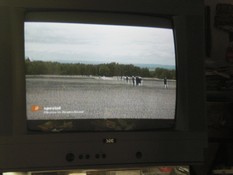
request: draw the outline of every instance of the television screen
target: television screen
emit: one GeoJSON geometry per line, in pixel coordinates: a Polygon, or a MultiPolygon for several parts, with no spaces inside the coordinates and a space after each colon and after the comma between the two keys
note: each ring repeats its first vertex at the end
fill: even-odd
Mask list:
{"type": "Polygon", "coordinates": [[[26,104],[27,112],[28,128],[32,130],[59,132],[63,131],[96,130],[139,130],[168,128],[172,127],[175,121],[176,107],[176,62],[174,36],[172,28],[161,28],[155,27],[100,24],[45,22],[24,22],[25,32],[26,104]]]}

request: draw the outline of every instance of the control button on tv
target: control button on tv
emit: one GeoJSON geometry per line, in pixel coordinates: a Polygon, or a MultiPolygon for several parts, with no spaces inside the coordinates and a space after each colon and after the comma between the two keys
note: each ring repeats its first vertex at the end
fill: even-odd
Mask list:
{"type": "Polygon", "coordinates": [[[137,152],[136,154],[136,158],[139,159],[143,158],[142,157],[142,153],[141,152],[137,152]]]}
{"type": "Polygon", "coordinates": [[[71,162],[75,160],[75,155],[72,153],[68,153],[66,156],[66,160],[69,162],[71,162]]]}

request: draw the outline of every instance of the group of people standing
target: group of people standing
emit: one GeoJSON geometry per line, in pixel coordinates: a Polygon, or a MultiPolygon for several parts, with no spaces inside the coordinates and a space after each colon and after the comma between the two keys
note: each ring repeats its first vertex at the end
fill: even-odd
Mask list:
{"type": "MultiPolygon", "coordinates": [[[[128,76],[123,77],[123,79],[128,83],[130,83],[131,79],[132,81],[133,86],[138,86],[142,85],[142,80],[143,82],[142,77],[138,76],[134,76],[130,77],[128,76]]],[[[166,89],[168,88],[168,82],[167,77],[164,77],[163,82],[165,90],[166,89]]]]}
{"type": "Polygon", "coordinates": [[[138,76],[134,77],[133,75],[132,78],[133,86],[137,85],[135,86],[142,85],[142,78],[138,76]]]}
{"type": "Polygon", "coordinates": [[[142,78],[139,76],[134,77],[136,76],[129,77],[127,76],[126,75],[125,79],[127,83],[129,83],[131,79],[132,81],[133,86],[137,86],[142,85],[142,78]]]}

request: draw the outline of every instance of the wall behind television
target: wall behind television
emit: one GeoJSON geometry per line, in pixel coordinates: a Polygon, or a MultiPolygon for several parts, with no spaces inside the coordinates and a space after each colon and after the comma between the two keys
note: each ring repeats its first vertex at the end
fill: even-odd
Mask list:
{"type": "Polygon", "coordinates": [[[231,0],[205,0],[205,5],[209,7],[210,7],[210,16],[211,42],[211,48],[210,57],[206,58],[217,62],[225,62],[225,58],[226,50],[229,44],[229,36],[228,32],[222,30],[215,27],[214,22],[215,17],[216,13],[216,5],[220,3],[228,4],[232,4],[233,6],[233,1],[231,0]]]}

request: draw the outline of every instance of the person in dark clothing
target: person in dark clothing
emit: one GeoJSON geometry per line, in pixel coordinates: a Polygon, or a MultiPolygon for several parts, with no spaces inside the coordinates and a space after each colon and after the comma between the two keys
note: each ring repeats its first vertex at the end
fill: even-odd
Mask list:
{"type": "Polygon", "coordinates": [[[167,86],[167,78],[165,76],[164,81],[164,87],[166,90],[167,86]]]}
{"type": "Polygon", "coordinates": [[[136,76],[136,86],[140,85],[139,84],[139,78],[140,77],[136,76]]]}
{"type": "Polygon", "coordinates": [[[138,86],[142,85],[142,78],[138,76],[136,76],[136,86],[138,86]]]}

